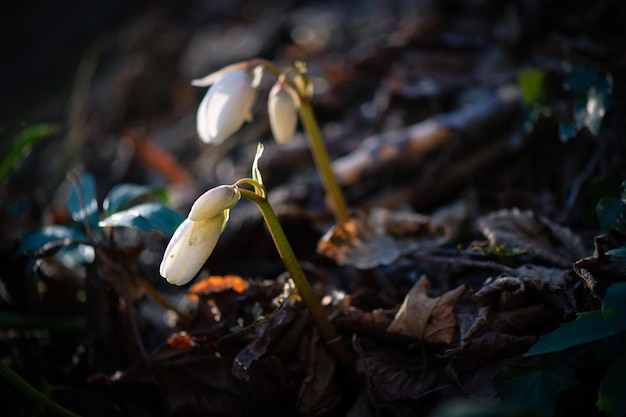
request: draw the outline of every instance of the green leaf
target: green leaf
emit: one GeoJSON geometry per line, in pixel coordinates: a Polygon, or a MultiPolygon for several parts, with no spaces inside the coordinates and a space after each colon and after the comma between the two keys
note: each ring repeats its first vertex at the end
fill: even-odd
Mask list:
{"type": "Polygon", "coordinates": [[[604,197],[596,204],[596,211],[600,225],[602,230],[606,230],[615,229],[622,232],[626,231],[626,205],[621,199],[614,197],[604,197]]]}
{"type": "Polygon", "coordinates": [[[626,331],[626,306],[624,302],[626,295],[626,282],[612,285],[607,290],[604,302],[601,310],[596,310],[578,314],[576,320],[562,325],[554,331],[541,337],[537,343],[527,352],[526,356],[542,354],[563,350],[571,347],[598,340],[626,331]]]}
{"type": "Polygon", "coordinates": [[[96,195],[96,187],[95,180],[92,174],[86,173],[80,180],[77,190],[76,186],[72,188],[68,201],[68,208],[74,221],[81,224],[86,219],[90,225],[94,227],[97,225],[99,217],[97,200],[96,195]]]}
{"type": "Polygon", "coordinates": [[[156,203],[144,203],[119,212],[115,213],[99,222],[99,227],[125,227],[136,228],[147,231],[159,230],[169,236],[171,236],[179,225],[183,222],[184,216],[162,204],[156,203]]]}
{"type": "Polygon", "coordinates": [[[260,171],[258,167],[258,162],[263,153],[264,149],[263,143],[259,143],[257,147],[257,149],[252,166],[252,178],[261,185],[263,185],[263,182],[262,177],[260,171]]]}
{"type": "Polygon", "coordinates": [[[611,417],[620,417],[626,415],[626,397],[624,394],[624,388],[626,385],[626,353],[612,364],[603,378],[600,384],[598,399],[596,404],[599,410],[604,412],[611,417]]]}
{"type": "Polygon", "coordinates": [[[54,124],[40,124],[31,126],[24,128],[17,138],[14,139],[12,146],[9,152],[0,162],[0,182],[29,154],[35,144],[41,140],[56,134],[60,131],[60,125],[54,124]]]}
{"type": "Polygon", "coordinates": [[[533,104],[537,102],[542,98],[544,90],[544,83],[545,75],[543,71],[535,68],[529,68],[521,71],[518,75],[517,79],[524,101],[528,104],[533,104]]]}
{"type": "Polygon", "coordinates": [[[155,188],[143,185],[131,184],[119,184],[111,189],[110,191],[103,201],[103,209],[106,215],[111,215],[117,212],[128,208],[132,206],[151,201],[157,199],[164,202],[167,200],[167,193],[162,189],[155,189],[155,188]]]}
{"type": "Polygon", "coordinates": [[[572,368],[563,357],[554,355],[543,359],[541,369],[529,367],[505,367],[495,375],[493,382],[496,390],[505,404],[539,411],[546,416],[552,416],[556,409],[555,398],[557,394],[577,385],[572,368]]]}

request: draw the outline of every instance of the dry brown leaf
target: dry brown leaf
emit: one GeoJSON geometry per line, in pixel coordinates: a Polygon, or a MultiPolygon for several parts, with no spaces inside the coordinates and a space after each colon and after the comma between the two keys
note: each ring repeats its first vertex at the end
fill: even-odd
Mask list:
{"type": "Polygon", "coordinates": [[[312,337],[303,339],[304,348],[301,351],[302,360],[308,364],[307,375],[303,381],[298,394],[297,403],[298,410],[304,415],[310,416],[319,415],[335,407],[339,401],[339,397],[337,387],[333,380],[335,372],[336,362],[335,357],[326,349],[324,344],[320,337],[318,332],[313,332],[312,337]]]}
{"type": "Polygon", "coordinates": [[[509,310],[535,304],[540,304],[555,308],[565,314],[572,314],[576,312],[577,308],[572,288],[578,280],[571,270],[550,268],[531,265],[516,268],[517,276],[503,276],[489,280],[476,294],[476,299],[481,306],[491,306],[498,310],[509,310]]]}
{"type": "Polygon", "coordinates": [[[531,253],[563,267],[569,267],[575,261],[585,255],[585,250],[580,237],[567,228],[556,224],[541,216],[536,215],[530,211],[521,211],[517,209],[504,209],[487,215],[479,219],[478,223],[481,230],[492,246],[499,246],[521,248],[526,249],[531,253]]]}
{"type": "Polygon", "coordinates": [[[393,211],[381,208],[376,208],[368,213],[362,212],[344,224],[338,225],[327,232],[318,243],[318,252],[334,260],[341,265],[348,265],[363,269],[369,269],[377,266],[390,264],[404,254],[423,246],[432,245],[443,235],[442,228],[433,225],[428,217],[415,213],[409,212],[393,211]]]}
{"type": "Polygon", "coordinates": [[[388,326],[388,331],[418,338],[427,342],[449,344],[454,340],[456,325],[456,315],[452,312],[458,300],[468,287],[463,285],[447,292],[436,298],[429,297],[428,292],[431,286],[427,278],[423,275],[419,281],[415,284],[406,296],[392,323],[388,326]]]}
{"type": "Polygon", "coordinates": [[[603,298],[607,288],[614,283],[624,281],[626,276],[626,259],[622,257],[608,254],[606,253],[612,249],[619,248],[626,246],[626,236],[614,230],[605,234],[594,237],[594,251],[593,256],[587,257],[579,260],[574,263],[573,268],[576,274],[580,276],[592,293],[598,297],[603,298]]]}

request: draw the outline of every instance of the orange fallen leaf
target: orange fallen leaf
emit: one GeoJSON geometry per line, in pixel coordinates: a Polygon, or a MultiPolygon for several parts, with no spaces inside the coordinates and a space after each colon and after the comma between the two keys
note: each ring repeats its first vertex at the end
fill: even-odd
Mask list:
{"type": "Polygon", "coordinates": [[[242,278],[240,276],[234,275],[219,276],[215,275],[216,276],[210,276],[193,285],[188,292],[188,297],[193,300],[198,301],[198,294],[205,294],[209,293],[222,292],[226,290],[231,289],[238,293],[244,292],[250,285],[242,278]]]}
{"type": "Polygon", "coordinates": [[[431,285],[426,277],[422,276],[418,282],[414,285],[406,296],[392,323],[388,326],[387,331],[417,338],[427,342],[449,344],[454,340],[456,324],[456,316],[453,311],[458,299],[466,290],[467,286],[463,285],[447,292],[436,298],[432,298],[427,295],[431,285]]]}

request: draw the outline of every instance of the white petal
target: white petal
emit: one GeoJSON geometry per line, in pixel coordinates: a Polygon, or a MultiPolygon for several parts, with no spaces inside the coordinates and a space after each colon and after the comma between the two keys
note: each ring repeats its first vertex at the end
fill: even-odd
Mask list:
{"type": "Polygon", "coordinates": [[[197,199],[192,206],[188,218],[195,221],[207,219],[216,216],[224,211],[224,210],[232,208],[240,199],[241,195],[238,188],[230,185],[222,185],[211,189],[206,192],[197,199]]]}
{"type": "Polygon", "coordinates": [[[269,95],[268,102],[268,112],[271,130],[275,139],[279,144],[284,145],[290,142],[296,130],[298,118],[297,111],[297,106],[292,95],[284,88],[277,83],[272,89],[269,95]]]}
{"type": "Polygon", "coordinates": [[[193,279],[213,251],[221,234],[225,216],[221,214],[210,219],[199,221],[185,220],[175,232],[166,249],[160,267],[160,273],[170,284],[183,285],[193,279]]]}
{"type": "Polygon", "coordinates": [[[236,132],[251,115],[257,91],[252,85],[251,73],[246,69],[235,69],[227,73],[214,84],[207,92],[199,106],[197,116],[197,128],[199,136],[204,142],[218,144],[236,132]]]}

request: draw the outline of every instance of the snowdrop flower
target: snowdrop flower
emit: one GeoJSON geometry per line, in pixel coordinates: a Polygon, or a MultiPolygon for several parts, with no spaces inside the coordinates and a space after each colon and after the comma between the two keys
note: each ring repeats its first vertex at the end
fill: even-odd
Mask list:
{"type": "Polygon", "coordinates": [[[284,145],[288,143],[292,138],[295,132],[297,126],[299,101],[298,96],[286,87],[281,77],[277,83],[275,83],[268,96],[268,112],[271,130],[275,139],[279,144],[284,145]]]}
{"type": "Polygon", "coordinates": [[[160,273],[170,284],[183,285],[193,279],[213,251],[228,219],[229,211],[239,200],[241,196],[238,188],[233,186],[219,186],[208,191],[198,198],[192,207],[189,215],[176,230],[165,251],[160,267],[160,273]]]}
{"type": "Polygon", "coordinates": [[[251,69],[245,66],[231,66],[208,76],[200,80],[194,80],[192,84],[198,86],[213,84],[208,90],[200,104],[197,113],[197,130],[201,140],[207,143],[219,144],[239,130],[245,121],[252,121],[252,108],[256,99],[258,87],[262,73],[262,67],[251,69]]]}
{"type": "Polygon", "coordinates": [[[199,197],[194,203],[191,208],[188,218],[195,221],[204,220],[216,216],[224,211],[233,207],[241,198],[241,193],[237,187],[230,185],[222,185],[211,189],[199,197]]]}

